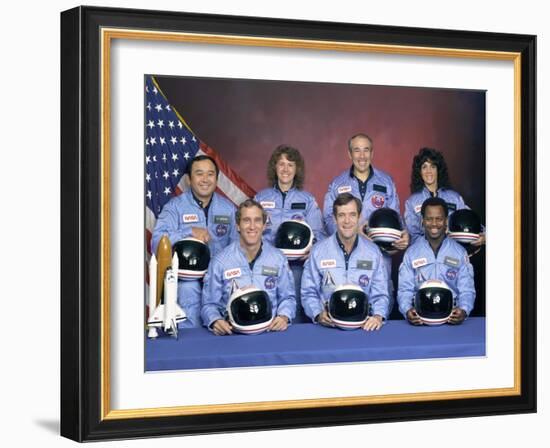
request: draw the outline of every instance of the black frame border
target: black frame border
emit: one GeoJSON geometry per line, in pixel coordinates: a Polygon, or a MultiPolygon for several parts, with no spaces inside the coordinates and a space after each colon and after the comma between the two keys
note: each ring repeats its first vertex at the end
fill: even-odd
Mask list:
{"type": "Polygon", "coordinates": [[[61,13],[61,342],[61,435],[77,441],[85,441],[308,427],[536,412],[537,369],[536,312],[537,285],[536,232],[536,36],[496,33],[430,29],[324,22],[91,7],[78,7],[61,13]],[[100,31],[102,27],[261,37],[334,41],[521,53],[521,264],[521,395],[513,396],[419,402],[210,414],[205,415],[101,420],[101,222],[101,160],[100,123],[101,88],[100,31]]]}

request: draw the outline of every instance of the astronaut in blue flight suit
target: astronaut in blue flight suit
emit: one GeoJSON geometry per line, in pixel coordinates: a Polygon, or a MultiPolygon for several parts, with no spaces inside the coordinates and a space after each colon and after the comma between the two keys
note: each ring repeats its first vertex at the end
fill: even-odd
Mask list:
{"type": "Polygon", "coordinates": [[[400,311],[411,324],[418,325],[423,324],[413,305],[415,296],[421,284],[428,280],[443,280],[452,290],[455,303],[448,323],[460,325],[473,309],[476,295],[474,281],[473,269],[466,251],[460,244],[446,236],[448,210],[446,201],[438,197],[427,199],[423,204],[421,210],[425,236],[417,239],[415,243],[406,250],[399,272],[397,299],[400,311]]]}
{"type": "Polygon", "coordinates": [[[236,216],[236,221],[239,234],[239,240],[231,244],[212,259],[205,277],[202,295],[201,316],[204,324],[216,335],[225,335],[232,334],[232,326],[226,319],[226,307],[232,293],[237,289],[249,286],[254,286],[267,292],[276,316],[267,331],[285,331],[295,315],[296,303],[292,273],[285,257],[281,251],[262,239],[262,235],[268,215],[256,201],[248,199],[239,206],[236,216]]]}
{"type": "MultiPolygon", "coordinates": [[[[260,203],[267,214],[267,221],[263,235],[263,240],[273,244],[276,233],[281,223],[290,219],[305,221],[312,229],[314,236],[314,243],[321,241],[326,237],[321,212],[313,195],[303,189],[305,174],[305,164],[302,156],[297,149],[286,145],[280,145],[274,150],[268,163],[268,183],[274,187],[261,190],[255,195],[255,200],[260,203]]],[[[300,287],[304,261],[309,255],[305,255],[302,260],[294,260],[289,263],[294,276],[297,304],[296,321],[306,321],[300,302],[300,287]]]]}
{"type": "Polygon", "coordinates": [[[306,315],[314,322],[327,326],[334,326],[326,308],[326,304],[337,287],[343,284],[350,283],[360,286],[367,296],[371,313],[363,327],[367,331],[377,330],[381,328],[384,320],[388,318],[390,301],[388,286],[387,272],[385,268],[382,254],[378,246],[367,239],[360,237],[358,233],[361,211],[361,201],[350,193],[339,194],[333,205],[333,210],[337,229],[335,233],[313,247],[311,254],[305,265],[302,280],[301,292],[302,302],[306,315]]]}
{"type": "MultiPolygon", "coordinates": [[[[202,155],[194,158],[188,165],[190,188],[182,194],[171,199],[163,208],[156,222],[152,237],[152,253],[156,253],[159,242],[163,235],[167,235],[172,245],[186,237],[193,237],[207,243],[212,257],[213,256],[238,238],[235,222],[235,206],[230,202],[215,192],[219,170],[214,160],[208,156],[202,155]]],[[[180,328],[201,327],[200,312],[200,301],[202,285],[201,280],[178,280],[178,302],[187,315],[187,320],[180,324],[180,328]]]]}
{"type": "MultiPolygon", "coordinates": [[[[393,209],[401,216],[399,198],[392,177],[388,174],[372,166],[372,160],[374,151],[372,139],[367,134],[358,134],[351,137],[348,142],[348,153],[353,165],[334,179],[330,184],[324,200],[323,215],[327,235],[332,235],[336,229],[332,208],[334,201],[339,194],[350,193],[361,200],[362,205],[359,231],[364,237],[363,228],[372,213],[379,208],[386,207],[393,209]]],[[[393,306],[393,285],[391,281],[391,256],[399,250],[405,250],[409,243],[409,233],[404,229],[401,239],[392,243],[396,250],[384,254],[384,259],[390,290],[391,302],[393,306]]]]}
{"type": "Polygon", "coordinates": [[[325,236],[321,212],[313,195],[303,189],[305,170],[304,160],[298,150],[290,146],[280,145],[274,150],[268,163],[268,182],[273,187],[259,191],[254,199],[259,202],[267,213],[268,219],[263,236],[263,240],[272,244],[278,228],[282,222],[292,219],[302,220],[308,223],[313,230],[316,241],[322,240],[325,236]]]}
{"type": "MultiPolygon", "coordinates": [[[[422,224],[421,208],[424,201],[431,197],[441,197],[447,204],[449,215],[455,211],[460,209],[469,208],[460,194],[450,188],[450,181],[447,166],[444,158],[441,152],[431,148],[421,148],[418,153],[413,159],[410,188],[412,193],[405,203],[405,207],[404,218],[407,229],[410,235],[411,243],[424,236],[424,230],[422,224]]],[[[478,240],[472,243],[475,247],[485,244],[485,234],[483,231],[478,240]]]]}

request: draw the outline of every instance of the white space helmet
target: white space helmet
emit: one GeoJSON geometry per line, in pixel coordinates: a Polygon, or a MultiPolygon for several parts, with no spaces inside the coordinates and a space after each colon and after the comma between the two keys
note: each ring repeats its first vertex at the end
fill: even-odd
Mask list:
{"type": "Polygon", "coordinates": [[[248,334],[258,334],[264,332],[271,324],[274,317],[270,298],[266,292],[256,287],[250,286],[251,287],[240,288],[234,291],[229,300],[227,306],[228,319],[235,331],[239,333],[248,334]]]}
{"type": "Polygon", "coordinates": [[[368,305],[368,299],[362,288],[354,284],[344,284],[337,287],[332,294],[328,303],[328,314],[336,326],[341,329],[348,330],[354,330],[362,327],[365,323],[368,317],[369,306],[368,305]]]}
{"type": "Polygon", "coordinates": [[[440,325],[446,323],[451,315],[454,303],[452,291],[444,281],[438,280],[429,280],[422,283],[415,296],[414,302],[414,306],[423,323],[429,325],[440,325]]]}

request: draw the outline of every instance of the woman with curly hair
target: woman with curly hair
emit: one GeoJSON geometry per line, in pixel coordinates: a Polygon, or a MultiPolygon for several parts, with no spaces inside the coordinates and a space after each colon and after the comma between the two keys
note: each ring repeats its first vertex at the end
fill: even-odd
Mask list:
{"type": "MultiPolygon", "coordinates": [[[[322,216],[321,212],[313,195],[303,189],[305,177],[305,165],[303,157],[297,149],[287,145],[280,145],[273,152],[268,163],[267,172],[268,184],[272,186],[258,192],[254,199],[262,205],[268,216],[263,236],[263,240],[273,244],[277,230],[282,223],[291,219],[305,221],[312,229],[314,236],[314,243],[325,238],[322,216]]],[[[304,260],[309,256],[309,252],[302,259],[290,262],[290,266],[294,274],[298,306],[296,315],[297,321],[301,321],[304,315],[300,303],[300,285],[304,260]]]]}
{"type": "MultiPolygon", "coordinates": [[[[453,211],[468,208],[460,194],[453,190],[451,188],[447,166],[443,154],[435,149],[429,148],[421,148],[413,160],[410,187],[412,195],[406,200],[404,218],[411,240],[411,244],[415,242],[418,238],[424,235],[424,231],[422,225],[421,210],[422,204],[428,197],[439,197],[446,201],[449,209],[449,216],[453,211]]],[[[477,241],[471,243],[476,246],[481,246],[485,241],[485,234],[483,232],[477,241]]]]}

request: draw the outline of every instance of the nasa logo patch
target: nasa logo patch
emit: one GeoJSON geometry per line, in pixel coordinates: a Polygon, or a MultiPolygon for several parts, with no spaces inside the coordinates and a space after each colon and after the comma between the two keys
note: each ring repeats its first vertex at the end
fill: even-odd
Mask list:
{"type": "Polygon", "coordinates": [[[225,236],[227,233],[227,225],[223,224],[218,224],[215,231],[217,236],[220,237],[225,236]]]}
{"type": "Polygon", "coordinates": [[[346,186],[342,186],[337,189],[339,195],[340,194],[350,192],[352,191],[352,187],[348,185],[346,186]]]}
{"type": "Polygon", "coordinates": [[[276,279],[274,276],[270,276],[268,277],[267,277],[264,283],[265,288],[269,290],[275,288],[276,284],[276,279]]]}
{"type": "Polygon", "coordinates": [[[231,269],[224,271],[224,277],[225,279],[229,279],[236,278],[241,276],[241,269],[239,268],[235,268],[231,269]]]}
{"type": "Polygon", "coordinates": [[[383,207],[385,203],[385,199],[384,196],[377,194],[376,194],[371,197],[371,201],[372,205],[376,208],[381,208],[383,207]]]}
{"type": "Polygon", "coordinates": [[[335,268],[336,266],[336,260],[334,259],[327,259],[325,260],[321,260],[320,263],[320,268],[322,269],[335,268]]]}
{"type": "Polygon", "coordinates": [[[420,258],[412,261],[412,267],[416,269],[417,268],[424,266],[428,264],[428,262],[427,258],[420,258]]]}
{"type": "Polygon", "coordinates": [[[369,282],[369,277],[366,275],[361,275],[359,278],[359,284],[361,287],[365,287],[368,286],[369,282]]]}
{"type": "Polygon", "coordinates": [[[296,220],[303,221],[304,219],[303,215],[299,214],[296,214],[292,216],[291,219],[296,220]]]}
{"type": "Polygon", "coordinates": [[[199,218],[197,214],[184,214],[183,217],[183,221],[184,223],[188,223],[199,222],[199,218]]]}
{"type": "Polygon", "coordinates": [[[451,281],[453,281],[456,279],[457,275],[457,270],[453,269],[449,269],[446,273],[446,278],[451,281]]]}

